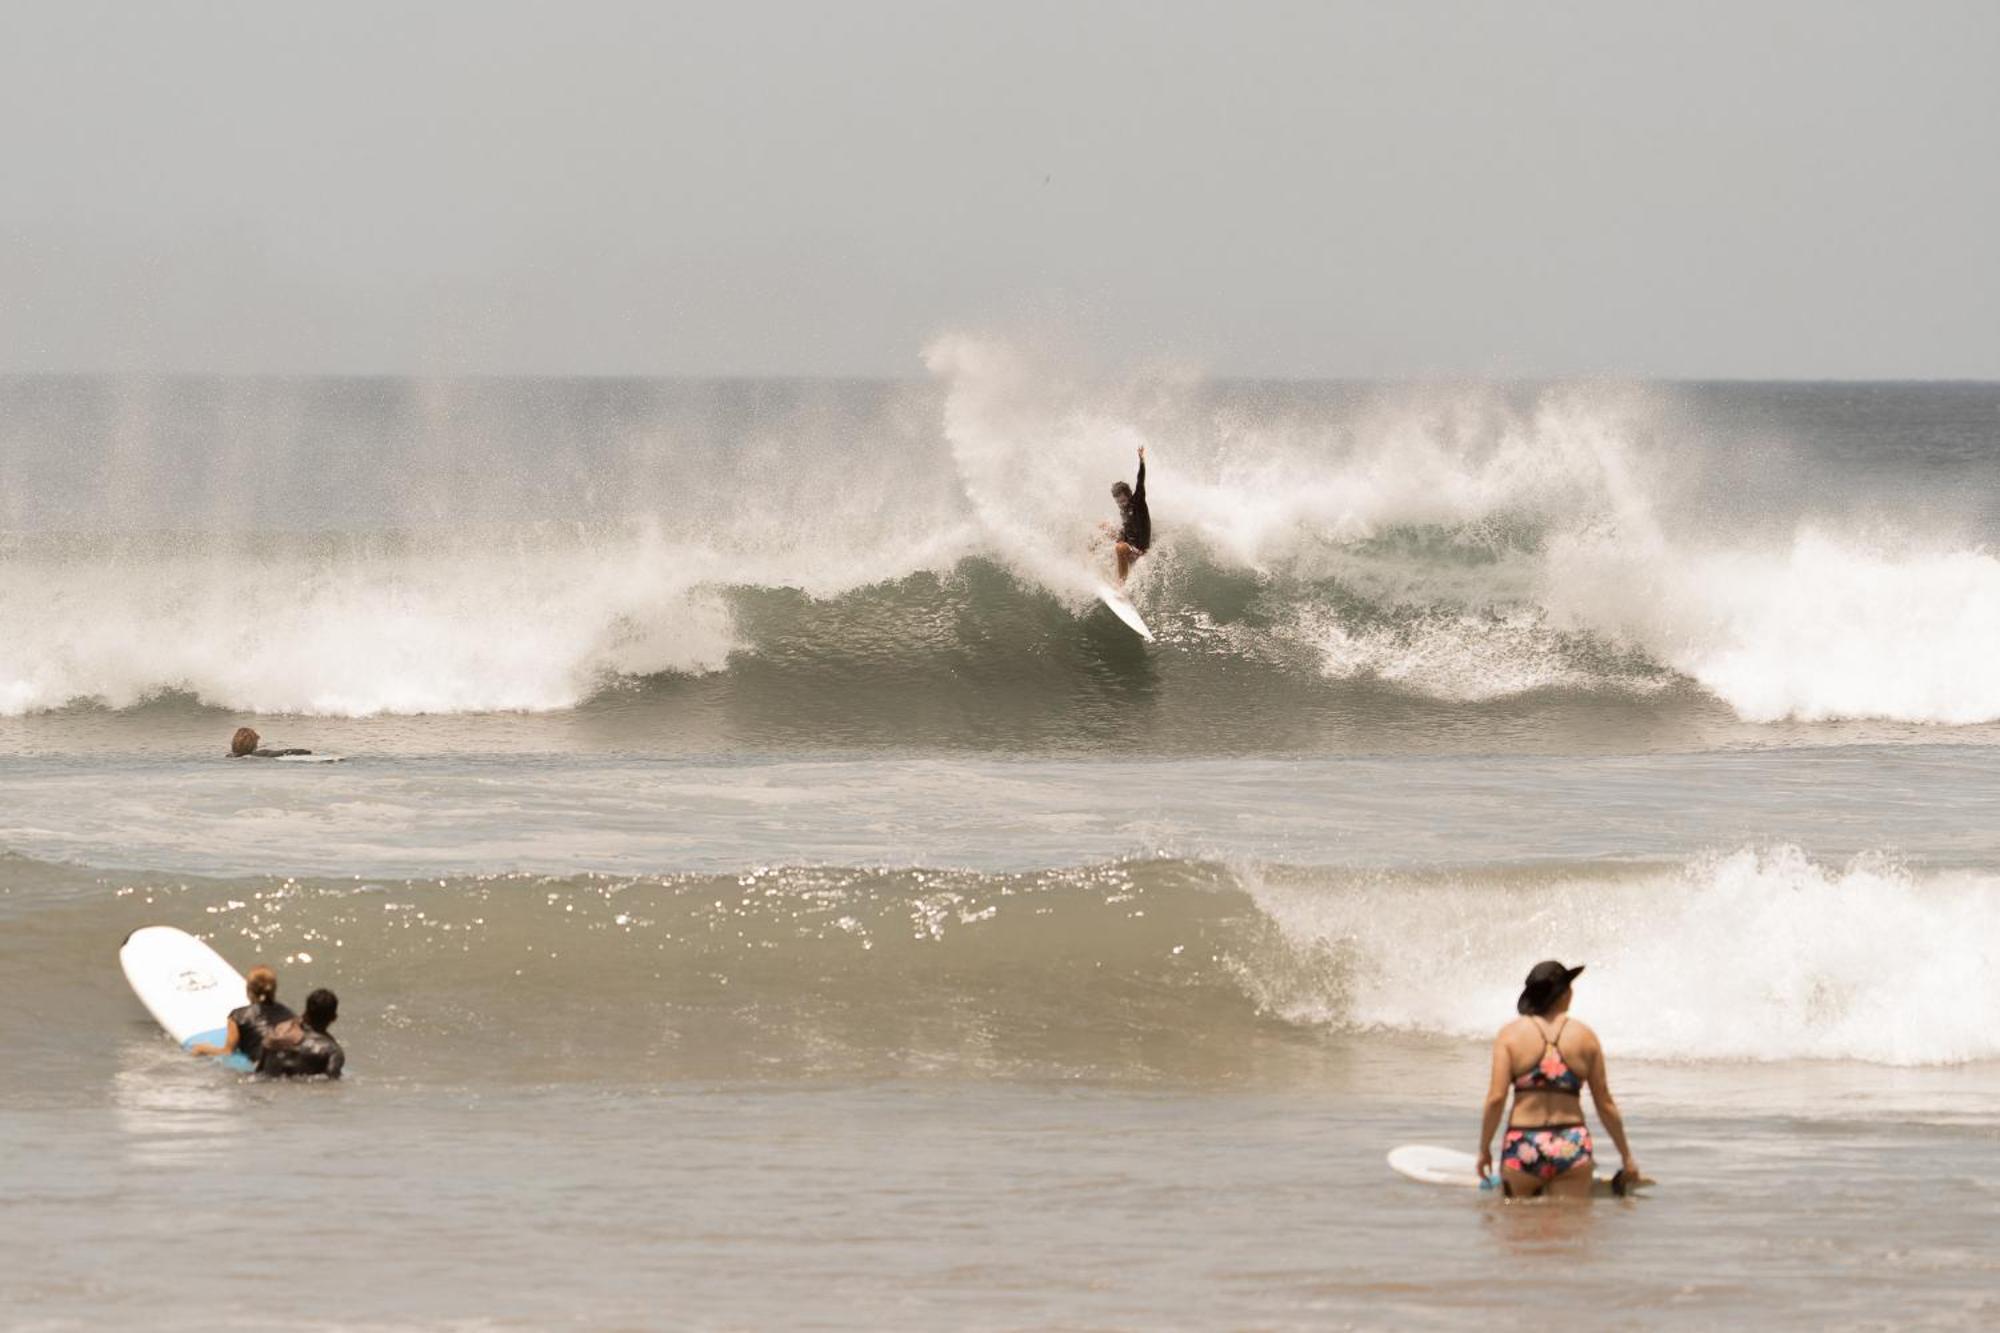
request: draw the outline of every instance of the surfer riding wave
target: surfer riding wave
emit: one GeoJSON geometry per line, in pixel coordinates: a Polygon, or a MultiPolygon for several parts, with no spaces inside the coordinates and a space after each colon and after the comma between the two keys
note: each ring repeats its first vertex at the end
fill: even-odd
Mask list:
{"type": "Polygon", "coordinates": [[[1122,480],[1112,484],[1111,493],[1120,510],[1121,520],[1116,543],[1117,581],[1122,586],[1132,565],[1147,552],[1151,542],[1150,514],[1145,491],[1145,448],[1141,446],[1137,449],[1138,461],[1136,483],[1129,486],[1122,480]]]}

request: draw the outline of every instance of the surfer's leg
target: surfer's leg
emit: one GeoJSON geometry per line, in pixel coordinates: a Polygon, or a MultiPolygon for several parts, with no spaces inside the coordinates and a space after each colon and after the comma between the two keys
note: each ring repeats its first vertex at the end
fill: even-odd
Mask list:
{"type": "Polygon", "coordinates": [[[1568,1199],[1588,1199],[1592,1197],[1593,1187],[1593,1163],[1587,1159],[1581,1163],[1566,1169],[1547,1183],[1544,1192],[1545,1197],[1568,1199]]]}
{"type": "Polygon", "coordinates": [[[1142,549],[1134,547],[1128,542],[1121,540],[1116,544],[1117,564],[1117,575],[1120,585],[1124,582],[1131,567],[1144,553],[1142,549]]]}

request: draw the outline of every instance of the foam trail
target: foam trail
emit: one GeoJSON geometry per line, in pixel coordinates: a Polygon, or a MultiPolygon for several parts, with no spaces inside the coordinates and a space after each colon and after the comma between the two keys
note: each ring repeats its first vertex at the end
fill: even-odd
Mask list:
{"type": "Polygon", "coordinates": [[[1982,550],[1882,550],[1807,528],[1777,550],[1676,550],[1657,542],[1636,546],[1592,537],[1557,544],[1550,557],[1550,603],[1565,621],[1634,640],[1656,658],[1711,690],[1749,721],[1881,718],[1922,723],[1971,724],[2000,719],[2000,676],[1991,665],[2000,653],[2000,560],[1982,550]]]}
{"type": "Polygon", "coordinates": [[[464,550],[425,553],[274,556],[0,563],[0,622],[12,631],[0,640],[0,712],[15,714],[90,698],[125,708],[170,688],[192,693],[207,701],[253,712],[347,716],[558,709],[573,706],[610,676],[719,668],[735,641],[728,609],[695,585],[686,562],[644,540],[603,548],[464,550]]]}
{"type": "Polygon", "coordinates": [[[1853,1059],[1895,1065],[1942,1065],[2000,1058],[2000,1036],[1990,1018],[2000,1002],[2000,976],[1988,945],[2000,923],[2000,878],[1984,873],[1917,874],[1871,857],[1838,867],[1818,864],[1794,847],[1742,850],[1670,871],[1527,871],[1451,877],[1386,876],[1345,881],[1247,873],[1246,886],[1279,929],[1289,953],[1245,968],[1246,981],[1267,1006],[1295,1021],[1485,1038],[1511,1013],[1522,975],[1538,958],[1555,957],[1588,965],[1577,1006],[1615,1051],[1641,1057],[1701,1060],[1853,1059]],[[1884,966],[1884,939],[1907,965],[1884,966]]]}

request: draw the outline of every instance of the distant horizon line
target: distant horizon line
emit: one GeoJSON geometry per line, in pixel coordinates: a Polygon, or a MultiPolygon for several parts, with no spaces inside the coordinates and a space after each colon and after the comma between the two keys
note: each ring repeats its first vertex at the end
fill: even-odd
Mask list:
{"type": "MultiPolygon", "coordinates": [[[[733,383],[778,382],[872,385],[945,383],[937,376],[851,373],[616,371],[429,371],[163,370],[0,370],[0,381],[56,380],[209,381],[451,381],[654,382],[733,383]]],[[[2000,386],[2000,372],[1992,376],[1907,376],[1666,375],[1598,372],[1486,375],[1472,373],[1380,375],[1208,374],[1200,378],[1210,383],[1400,385],[1618,383],[1708,385],[2000,386]]],[[[1148,378],[1143,370],[1104,379],[1148,378]]]]}

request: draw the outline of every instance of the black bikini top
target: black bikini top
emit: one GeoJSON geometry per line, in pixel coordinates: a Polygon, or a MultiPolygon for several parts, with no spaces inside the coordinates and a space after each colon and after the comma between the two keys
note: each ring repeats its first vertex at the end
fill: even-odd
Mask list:
{"type": "Polygon", "coordinates": [[[1544,1038],[1544,1050],[1536,1065],[1513,1080],[1512,1086],[1517,1094],[1528,1092],[1555,1092],[1580,1095],[1584,1080],[1569,1067],[1556,1043],[1567,1022],[1566,1016],[1552,1029],[1544,1026],[1539,1016],[1534,1019],[1544,1038]]]}

